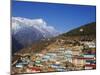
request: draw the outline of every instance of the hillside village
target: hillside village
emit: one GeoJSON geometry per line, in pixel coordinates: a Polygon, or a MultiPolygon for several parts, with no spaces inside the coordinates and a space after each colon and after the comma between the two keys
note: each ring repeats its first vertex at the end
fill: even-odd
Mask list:
{"type": "Polygon", "coordinates": [[[19,57],[16,62],[13,62],[13,67],[12,69],[14,73],[30,73],[45,72],[49,72],[60,71],[58,72],[67,71],[81,70],[90,69],[95,69],[96,67],[96,50],[95,41],[83,41],[85,42],[79,41],[78,43],[74,41],[71,41],[70,44],[64,44],[65,40],[59,40],[59,41],[57,40],[56,42],[46,47],[45,49],[38,53],[34,53],[34,51],[30,53],[24,53],[26,54],[18,53],[14,54],[17,55],[19,57]],[[76,45],[73,43],[77,43],[76,45]]]}

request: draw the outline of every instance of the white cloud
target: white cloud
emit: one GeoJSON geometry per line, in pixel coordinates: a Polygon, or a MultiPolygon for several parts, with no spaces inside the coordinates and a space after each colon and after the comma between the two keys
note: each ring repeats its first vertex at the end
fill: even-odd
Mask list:
{"type": "Polygon", "coordinates": [[[28,26],[33,27],[37,29],[43,33],[47,33],[48,32],[52,34],[53,33],[57,33],[58,32],[53,26],[47,25],[47,24],[42,18],[36,19],[32,19],[19,17],[12,17],[12,29],[16,31],[17,30],[23,27],[24,26],[28,26]]]}

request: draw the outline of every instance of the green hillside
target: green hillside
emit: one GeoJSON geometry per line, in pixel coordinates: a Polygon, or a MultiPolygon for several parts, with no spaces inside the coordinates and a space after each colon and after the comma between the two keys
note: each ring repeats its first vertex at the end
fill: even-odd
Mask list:
{"type": "Polygon", "coordinates": [[[96,22],[92,22],[94,23],[90,23],[82,26],[69,31],[69,32],[62,34],[64,36],[74,36],[87,35],[96,35],[96,22]]]}

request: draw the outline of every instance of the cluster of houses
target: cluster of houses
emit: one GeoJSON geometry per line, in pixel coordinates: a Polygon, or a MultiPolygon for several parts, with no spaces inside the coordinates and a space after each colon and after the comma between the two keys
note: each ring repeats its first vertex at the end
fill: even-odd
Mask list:
{"type": "Polygon", "coordinates": [[[45,53],[44,54],[42,53],[33,53],[33,56],[31,52],[31,56],[30,54],[26,54],[26,56],[24,53],[24,56],[21,56],[14,65],[15,68],[19,70],[17,71],[21,71],[17,73],[23,72],[21,73],[29,73],[44,72],[59,71],[57,72],[62,71],[60,72],[67,71],[76,70],[95,69],[96,67],[96,49],[95,42],[89,42],[85,41],[87,42],[79,42],[83,45],[68,47],[66,47],[66,48],[62,46],[58,48],[56,48],[53,50],[49,50],[45,53]]]}

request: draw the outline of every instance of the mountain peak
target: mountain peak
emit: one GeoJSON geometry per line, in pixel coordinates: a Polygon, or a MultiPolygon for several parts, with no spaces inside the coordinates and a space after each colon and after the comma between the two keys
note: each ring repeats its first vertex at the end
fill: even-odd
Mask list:
{"type": "Polygon", "coordinates": [[[37,19],[31,19],[19,17],[12,17],[12,34],[15,39],[20,43],[24,45],[25,44],[31,44],[36,41],[46,38],[48,38],[56,36],[59,34],[58,31],[52,26],[46,24],[48,23],[41,18],[37,19]]]}

